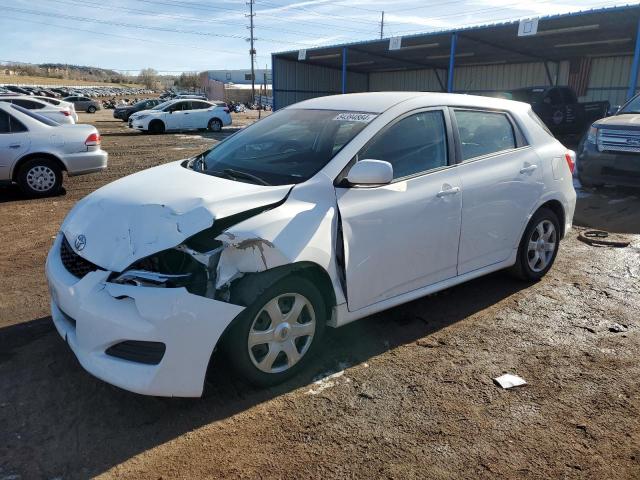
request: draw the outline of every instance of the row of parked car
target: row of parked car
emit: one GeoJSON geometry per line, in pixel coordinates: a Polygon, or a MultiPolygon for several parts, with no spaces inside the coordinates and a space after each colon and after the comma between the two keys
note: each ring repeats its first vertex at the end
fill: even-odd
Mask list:
{"type": "Polygon", "coordinates": [[[52,98],[59,98],[73,96],[83,96],[92,98],[103,97],[138,95],[148,95],[155,92],[149,89],[132,87],[108,86],[89,86],[68,87],[64,86],[58,87],[46,86],[4,85],[0,85],[0,94],[16,94],[40,96],[44,96],[52,98]]]}

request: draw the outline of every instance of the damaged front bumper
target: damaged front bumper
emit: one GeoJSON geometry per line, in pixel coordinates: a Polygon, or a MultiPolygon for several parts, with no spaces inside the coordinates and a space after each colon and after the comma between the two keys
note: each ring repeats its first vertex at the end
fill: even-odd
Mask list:
{"type": "Polygon", "coordinates": [[[59,333],[66,341],[84,368],[93,375],[116,386],[141,394],[164,396],[197,397],[202,394],[205,376],[211,354],[223,332],[244,307],[192,294],[184,288],[162,288],[116,284],[107,281],[111,271],[96,270],[79,279],[66,270],[60,258],[62,235],[58,235],[47,259],[46,270],[51,296],[51,308],[53,321],[59,333]],[[164,344],[164,352],[157,364],[143,363],[114,356],[106,351],[125,342],[151,342],[155,345],[164,344]]]}

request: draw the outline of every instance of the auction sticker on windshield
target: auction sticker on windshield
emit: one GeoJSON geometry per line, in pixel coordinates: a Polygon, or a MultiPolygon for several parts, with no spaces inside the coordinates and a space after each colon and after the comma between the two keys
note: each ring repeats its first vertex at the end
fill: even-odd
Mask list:
{"type": "Polygon", "coordinates": [[[377,115],[372,114],[358,113],[340,113],[332,120],[337,121],[350,121],[355,122],[368,123],[372,121],[377,115]]]}

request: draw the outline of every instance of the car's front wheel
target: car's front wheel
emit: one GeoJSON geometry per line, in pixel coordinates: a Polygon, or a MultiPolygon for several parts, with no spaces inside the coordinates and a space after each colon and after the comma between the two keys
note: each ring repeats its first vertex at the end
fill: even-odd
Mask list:
{"type": "Polygon", "coordinates": [[[283,382],[300,371],[315,353],[322,339],[326,322],[326,307],[321,293],[312,282],[302,276],[289,276],[277,282],[263,292],[243,311],[225,341],[224,349],[235,369],[249,381],[260,386],[270,386],[283,382]]]}
{"type": "Polygon", "coordinates": [[[28,161],[21,166],[17,176],[17,181],[18,185],[24,194],[30,197],[43,197],[53,195],[59,191],[62,184],[62,171],[59,165],[54,161],[48,158],[35,158],[28,161]]]}
{"type": "Polygon", "coordinates": [[[150,133],[155,134],[160,134],[165,132],[165,126],[163,122],[159,120],[153,120],[149,125],[148,129],[150,133]]]}
{"type": "Polygon", "coordinates": [[[560,238],[560,223],[556,214],[548,208],[542,208],[534,214],[525,231],[518,248],[517,259],[512,271],[517,277],[527,281],[536,281],[541,279],[551,268],[555,260],[558,251],[560,238]]]}
{"type": "Polygon", "coordinates": [[[96,112],[96,107],[92,105],[88,107],[87,112],[92,114],[96,112]]]}

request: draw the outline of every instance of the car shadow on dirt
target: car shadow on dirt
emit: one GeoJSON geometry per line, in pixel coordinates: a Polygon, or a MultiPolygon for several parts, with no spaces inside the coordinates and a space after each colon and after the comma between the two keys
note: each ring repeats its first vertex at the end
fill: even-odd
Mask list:
{"type": "Polygon", "coordinates": [[[426,348],[439,347],[429,343],[428,336],[492,305],[528,286],[502,273],[497,273],[378,314],[338,329],[328,329],[322,352],[300,376],[282,385],[268,389],[258,389],[248,385],[227,368],[227,361],[218,353],[214,354],[206,395],[203,399],[174,399],[142,396],[119,389],[96,379],[84,371],[63,341],[54,330],[48,317],[0,329],[0,374],[3,384],[0,395],[0,461],[0,472],[20,475],[24,478],[86,478],[106,471],[132,457],[201,427],[227,418],[273,398],[298,389],[306,389],[318,377],[358,364],[403,345],[415,342],[426,348]]]}
{"type": "Polygon", "coordinates": [[[61,187],[60,191],[55,195],[51,197],[37,198],[31,198],[24,195],[17,185],[11,184],[13,185],[6,185],[0,186],[0,204],[4,203],[22,201],[36,202],[40,200],[46,201],[52,198],[60,197],[64,197],[67,193],[64,187],[61,187]]]}

